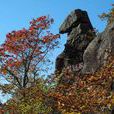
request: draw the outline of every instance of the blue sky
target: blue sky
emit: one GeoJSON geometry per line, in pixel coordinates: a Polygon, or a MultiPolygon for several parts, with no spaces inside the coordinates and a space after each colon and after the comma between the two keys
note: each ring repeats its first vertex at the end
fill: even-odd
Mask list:
{"type": "MultiPolygon", "coordinates": [[[[59,33],[58,32],[60,25],[68,14],[73,10],[79,8],[87,11],[89,15],[91,21],[94,27],[101,31],[103,30],[105,26],[105,22],[101,21],[97,16],[103,12],[107,12],[111,7],[112,2],[113,4],[113,0],[94,0],[96,1],[90,0],[0,0],[0,44],[4,42],[5,38],[5,35],[9,32],[13,30],[17,30],[22,28],[24,27],[28,27],[30,19],[36,18],[43,15],[49,15],[54,18],[55,22],[51,28],[52,32],[57,33],[59,33]]],[[[64,44],[66,40],[66,36],[62,34],[61,39],[62,48],[57,50],[57,55],[63,48],[63,44],[64,44]]]]}
{"type": "Polygon", "coordinates": [[[109,10],[110,8],[110,6],[113,2],[113,0],[94,0],[96,1],[90,0],[0,0],[0,43],[4,41],[6,33],[11,32],[9,31],[20,29],[28,26],[30,20],[37,17],[44,15],[49,15],[54,18],[55,22],[55,23],[52,28],[52,32],[53,31],[56,33],[58,33],[58,29],[60,25],[68,14],[73,10],[79,8],[88,11],[89,16],[94,27],[95,27],[100,31],[102,31],[104,29],[105,23],[101,21],[98,17],[98,15],[109,10]]]}
{"type": "MultiPolygon", "coordinates": [[[[100,31],[100,33],[104,29],[106,24],[105,22],[100,20],[98,16],[99,15],[104,12],[106,12],[111,8],[111,4],[114,3],[113,0],[0,0],[0,44],[4,42],[5,38],[5,35],[9,32],[13,30],[17,30],[22,28],[24,27],[28,27],[29,25],[29,21],[34,18],[36,18],[43,15],[49,15],[54,18],[55,22],[52,27],[51,29],[53,33],[58,33],[59,31],[58,32],[61,23],[63,22],[65,18],[72,10],[77,9],[79,8],[87,11],[89,15],[91,21],[94,27],[100,31]]],[[[66,39],[66,35],[61,35],[61,41],[60,39],[61,44],[59,49],[56,49],[56,51],[53,55],[53,61],[54,61],[57,55],[62,51],[64,47],[63,44],[65,43],[66,39]]]]}

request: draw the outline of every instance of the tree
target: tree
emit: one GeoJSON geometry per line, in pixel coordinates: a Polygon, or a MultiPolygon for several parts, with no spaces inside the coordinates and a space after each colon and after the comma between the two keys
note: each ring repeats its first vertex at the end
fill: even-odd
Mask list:
{"type": "Polygon", "coordinates": [[[31,86],[22,90],[20,90],[18,89],[17,93],[19,94],[15,96],[17,97],[13,97],[12,99],[8,100],[6,106],[5,104],[3,108],[6,110],[7,109],[8,111],[12,110],[16,113],[13,114],[24,114],[22,113],[27,114],[51,114],[52,108],[53,107],[49,106],[47,102],[48,102],[48,89],[46,85],[45,84],[44,80],[43,80],[40,78],[39,78],[34,86],[31,86]],[[23,97],[21,94],[24,93],[27,95],[23,97]]]}
{"type": "Polygon", "coordinates": [[[103,20],[105,20],[109,23],[114,22],[114,4],[112,4],[112,7],[108,13],[102,13],[99,17],[103,20]]]}
{"type": "Polygon", "coordinates": [[[50,60],[48,53],[50,53],[58,44],[58,40],[56,40],[60,37],[59,34],[55,34],[55,35],[50,32],[49,29],[54,20],[53,19],[46,16],[42,16],[40,17],[32,20],[28,29],[23,28],[22,30],[14,31],[11,32],[6,35],[6,39],[4,43],[0,46],[0,70],[1,76],[5,78],[9,83],[4,85],[0,85],[0,89],[4,92],[2,93],[8,93],[13,94],[13,98],[8,101],[6,106],[4,104],[4,108],[10,110],[8,109],[14,110],[15,108],[16,113],[22,113],[24,112],[28,114],[29,113],[34,113],[34,114],[38,112],[41,113],[47,113],[50,108],[45,105],[46,98],[46,94],[47,92],[46,87],[44,83],[44,80],[41,76],[40,78],[42,70],[43,72],[48,67],[44,67],[50,60]]]}
{"type": "Polygon", "coordinates": [[[32,84],[34,84],[39,75],[38,76],[40,70],[42,70],[41,65],[42,64],[46,63],[48,61],[47,56],[49,51],[50,52],[58,43],[58,42],[56,39],[60,36],[57,34],[55,35],[53,34],[48,30],[50,26],[53,22],[53,20],[46,16],[43,16],[36,19],[33,19],[30,23],[30,27],[27,29],[23,28],[22,30],[14,31],[11,32],[6,35],[6,41],[0,47],[0,72],[3,77],[5,77],[6,80],[20,89],[25,88],[31,85],[32,84]]]}

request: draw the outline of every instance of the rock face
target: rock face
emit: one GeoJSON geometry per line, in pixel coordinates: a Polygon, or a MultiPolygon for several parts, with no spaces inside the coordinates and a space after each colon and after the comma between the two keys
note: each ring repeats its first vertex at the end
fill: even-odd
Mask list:
{"type": "Polygon", "coordinates": [[[66,33],[67,33],[68,37],[67,42],[66,42],[64,51],[57,57],[56,62],[56,71],[60,71],[61,72],[64,67],[75,65],[80,63],[83,62],[83,54],[85,50],[88,45],[93,39],[95,36],[95,34],[92,26],[87,13],[86,11],[83,11],[79,9],[72,11],[65,20],[61,26],[59,30],[59,32],[63,34],[66,33]]]}
{"type": "MultiPolygon", "coordinates": [[[[62,69],[68,66],[78,65],[81,63],[83,63],[83,65],[80,71],[83,74],[90,74],[94,73],[101,67],[105,65],[106,65],[108,58],[110,55],[114,56],[114,22],[111,23],[107,25],[106,29],[101,33],[99,33],[96,37],[94,30],[88,17],[88,15],[86,11],[83,11],[79,9],[77,9],[70,13],[61,26],[59,30],[61,34],[67,33],[68,37],[67,42],[66,42],[64,51],[57,57],[56,62],[56,71],[60,71],[58,72],[61,73],[62,69]]],[[[72,81],[71,84],[74,82],[71,80],[65,80],[63,74],[60,79],[61,83],[66,83],[72,81]]],[[[114,91],[114,79],[111,85],[111,91],[114,91]]],[[[109,114],[114,114],[114,107],[111,113],[109,110],[109,114]]],[[[95,113],[89,112],[92,114],[97,114],[95,113]]],[[[98,113],[100,114],[100,112],[98,113]]]]}
{"type": "Polygon", "coordinates": [[[72,31],[72,28],[75,28],[77,26],[81,23],[85,24],[89,27],[86,28],[94,29],[93,28],[89,19],[87,12],[85,11],[79,10],[81,9],[77,9],[73,11],[68,15],[68,16],[60,27],[59,31],[61,32],[59,33],[68,33],[72,31]]]}
{"type": "Polygon", "coordinates": [[[107,25],[106,29],[95,38],[93,40],[88,46],[85,51],[83,57],[84,62],[84,66],[82,70],[82,73],[84,74],[91,73],[95,73],[93,72],[97,71],[97,69],[104,65],[105,65],[105,64],[107,60],[109,55],[112,55],[113,57],[114,53],[114,23],[111,23],[107,25]]]}
{"type": "Polygon", "coordinates": [[[101,66],[105,65],[110,54],[113,55],[114,55],[114,22],[107,25],[106,30],[105,28],[104,32],[100,33],[96,36],[90,21],[88,15],[86,11],[83,11],[79,9],[72,11],[68,16],[60,27],[59,32],[62,34],[67,33],[68,36],[64,51],[57,57],[56,62],[56,71],[60,71],[61,72],[64,67],[76,65],[82,63],[84,64],[82,69],[81,70],[82,74],[90,74],[96,72],[101,66]]]}

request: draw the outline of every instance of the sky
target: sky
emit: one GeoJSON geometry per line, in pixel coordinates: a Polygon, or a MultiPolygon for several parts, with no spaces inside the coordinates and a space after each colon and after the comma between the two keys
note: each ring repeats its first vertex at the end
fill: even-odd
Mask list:
{"type": "MultiPolygon", "coordinates": [[[[50,17],[54,18],[54,23],[51,28],[51,31],[54,33],[59,33],[59,28],[62,23],[69,13],[75,9],[80,9],[85,10],[87,11],[92,24],[94,28],[95,28],[100,32],[102,32],[104,29],[106,25],[106,22],[100,20],[98,16],[104,12],[108,12],[110,10],[112,2],[113,4],[114,2],[113,0],[0,0],[0,44],[1,44],[5,41],[5,37],[7,33],[12,31],[13,30],[18,30],[29,26],[29,22],[31,19],[39,17],[45,15],[50,15],[50,17]]],[[[54,61],[58,54],[60,54],[64,48],[64,43],[65,43],[67,38],[66,35],[61,35],[60,44],[60,48],[59,48],[54,51],[52,60],[54,61]]],[[[1,100],[3,98],[1,97],[0,97],[1,100]]],[[[5,97],[4,102],[6,99],[5,97]]]]}

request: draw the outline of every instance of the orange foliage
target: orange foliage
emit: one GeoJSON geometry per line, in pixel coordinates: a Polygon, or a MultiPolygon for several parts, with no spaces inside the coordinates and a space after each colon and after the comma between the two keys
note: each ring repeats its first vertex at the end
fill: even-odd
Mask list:
{"type": "Polygon", "coordinates": [[[77,75],[73,74],[72,70],[68,68],[63,71],[63,76],[66,81],[62,81],[62,77],[59,81],[58,85],[56,89],[56,92],[54,92],[50,94],[49,95],[53,97],[55,100],[56,101],[58,110],[59,110],[67,112],[73,112],[77,113],[79,112],[83,113],[90,112],[104,111],[105,109],[110,110],[111,110],[112,106],[114,106],[114,93],[111,89],[111,84],[113,83],[114,77],[114,59],[110,58],[109,63],[104,67],[94,74],[88,75],[77,75]],[[74,82],[71,82],[72,78],[74,79],[74,82]]]}
{"type": "Polygon", "coordinates": [[[16,86],[20,88],[24,87],[28,84],[29,80],[29,77],[33,78],[34,76],[34,81],[36,77],[37,78],[38,74],[37,76],[41,64],[44,60],[46,63],[46,57],[49,51],[50,52],[58,43],[57,38],[61,37],[58,34],[56,35],[53,34],[48,30],[53,21],[51,20],[54,20],[46,16],[41,16],[40,18],[34,19],[30,22],[30,27],[27,29],[23,28],[22,30],[14,31],[11,32],[6,35],[6,39],[5,43],[0,46],[0,62],[1,66],[0,69],[0,73],[4,75],[6,79],[10,82],[13,82],[16,86]],[[12,79],[9,77],[13,77],[12,79]],[[16,80],[15,81],[15,82],[12,81],[16,80]]]}

